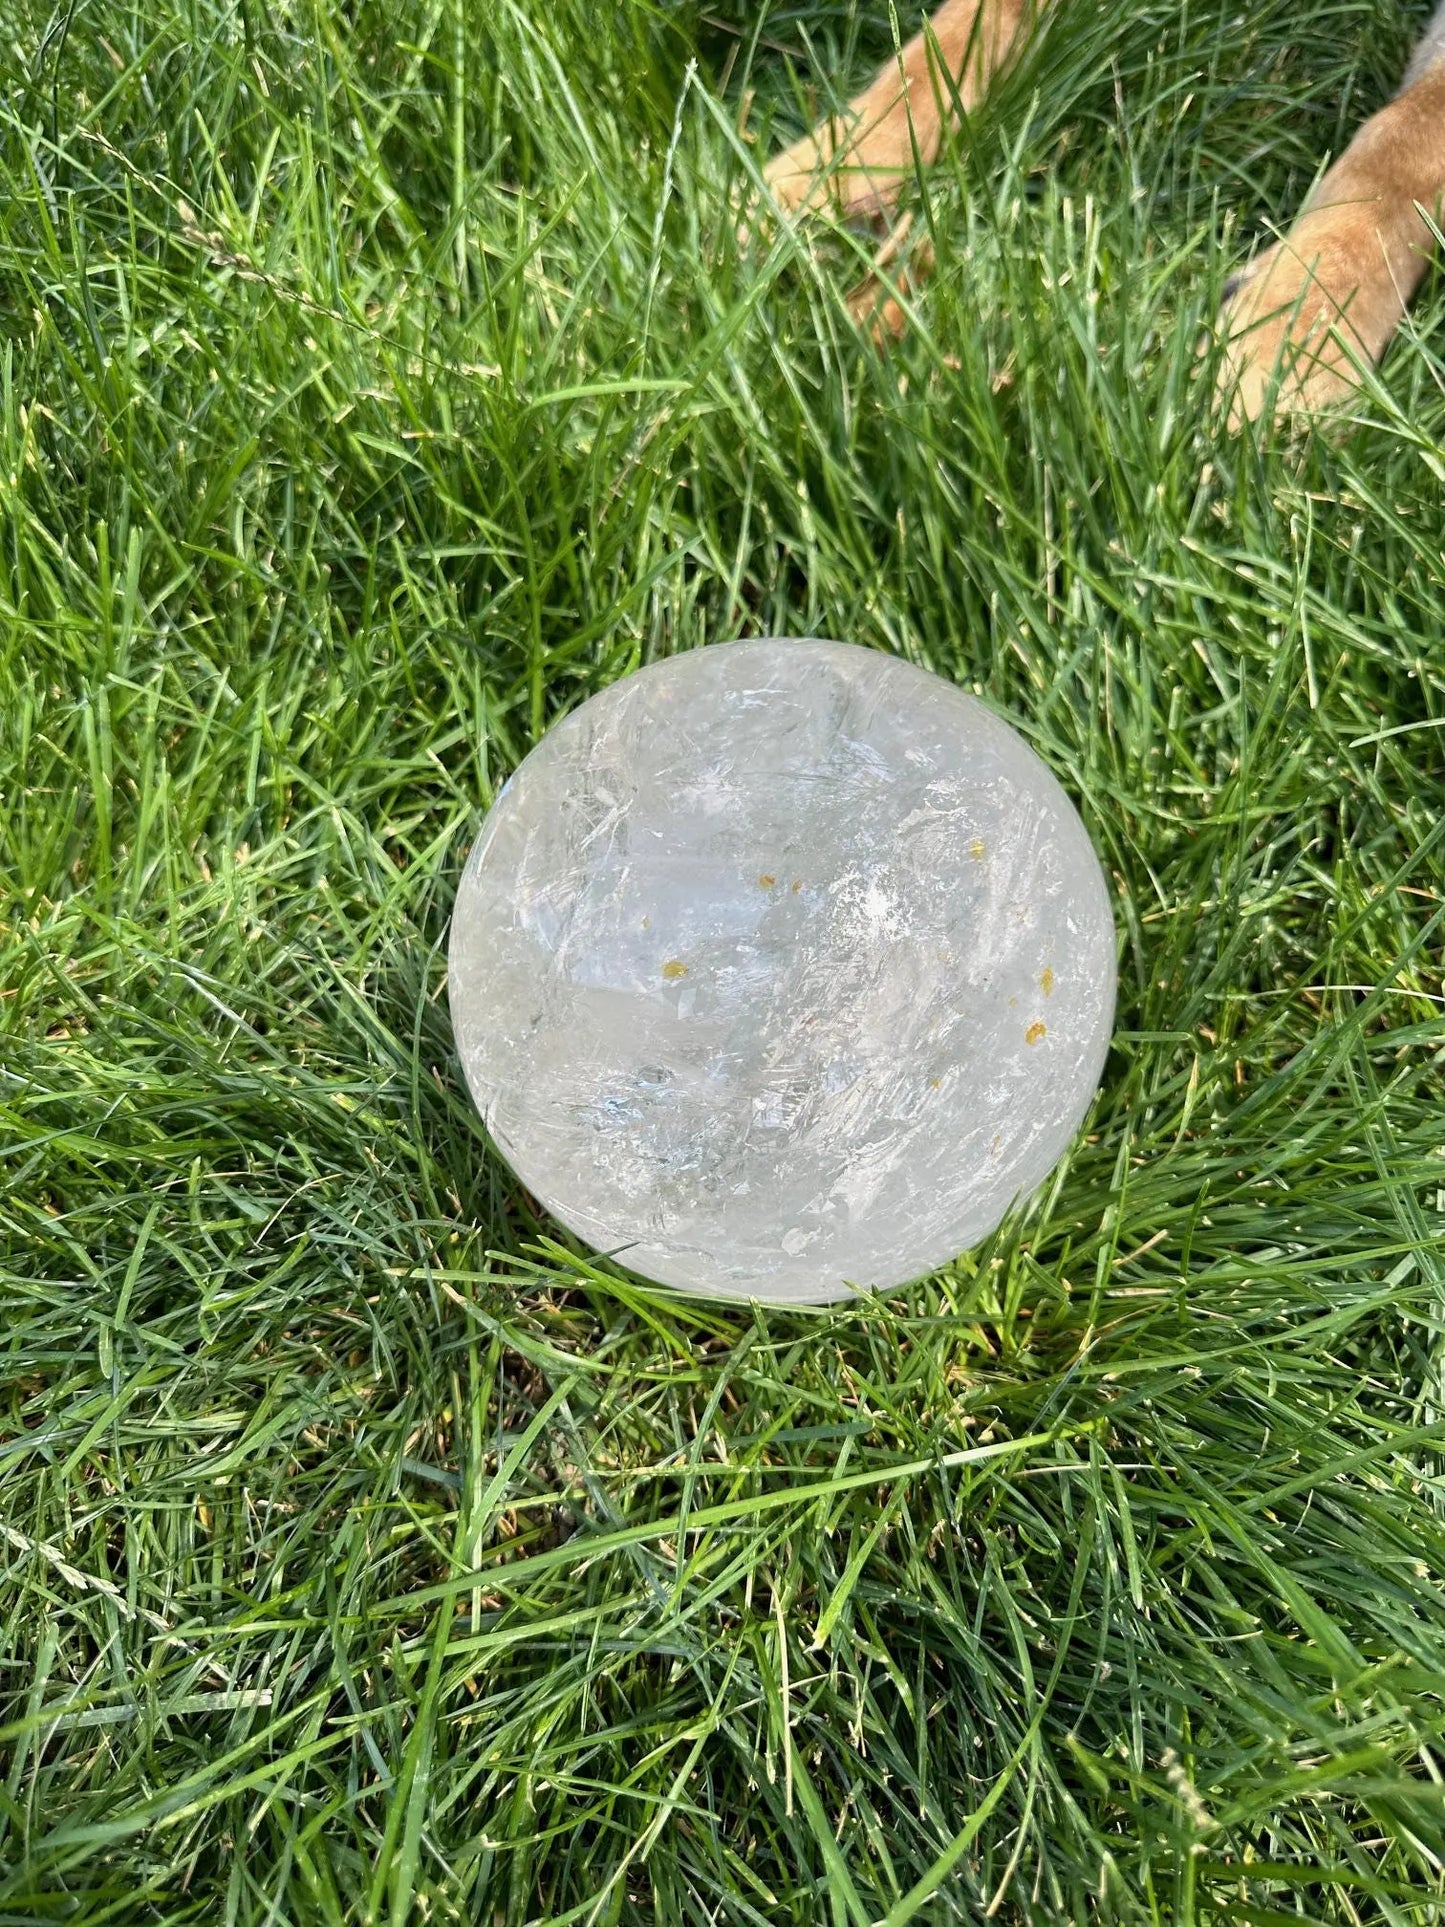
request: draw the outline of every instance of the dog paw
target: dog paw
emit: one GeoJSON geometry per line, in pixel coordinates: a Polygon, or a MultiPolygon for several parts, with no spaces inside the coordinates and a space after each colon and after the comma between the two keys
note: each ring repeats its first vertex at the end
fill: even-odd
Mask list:
{"type": "Polygon", "coordinates": [[[854,322],[868,329],[879,348],[905,334],[909,319],[898,294],[914,295],[933,271],[935,265],[933,243],[926,237],[906,247],[914,224],[912,214],[905,214],[894,226],[875,257],[870,272],[847,296],[847,305],[854,322]],[[883,276],[888,270],[898,293],[891,292],[883,276]]]}
{"type": "Polygon", "coordinates": [[[1377,362],[1406,308],[1393,238],[1370,203],[1355,202],[1306,210],[1285,239],[1269,248],[1228,284],[1220,324],[1225,343],[1219,375],[1219,395],[1228,405],[1231,428],[1264,414],[1272,399],[1275,411],[1309,415],[1340,401],[1356,391],[1360,368],[1377,362]]]}
{"type": "Polygon", "coordinates": [[[849,292],[846,304],[851,317],[857,325],[867,329],[876,345],[881,348],[902,337],[907,328],[907,315],[900,301],[888,291],[877,277],[871,275],[849,292]]]}
{"type": "Polygon", "coordinates": [[[1280,411],[1308,413],[1346,395],[1354,385],[1349,346],[1360,352],[1345,319],[1351,287],[1341,286],[1337,294],[1326,263],[1302,260],[1288,241],[1272,246],[1230,285],[1220,320],[1226,343],[1218,378],[1221,397],[1228,401],[1231,429],[1261,416],[1272,394],[1280,411]]]}
{"type": "Polygon", "coordinates": [[[1287,411],[1309,412],[1333,403],[1357,388],[1360,369],[1379,361],[1423,276],[1434,244],[1434,227],[1423,210],[1438,200],[1442,170],[1440,128],[1445,108],[1445,63],[1437,62],[1363,125],[1340,160],[1330,169],[1283,241],[1261,254],[1226,300],[1223,317],[1226,342],[1220,385],[1228,392],[1231,423],[1255,418],[1271,403],[1287,411]]]}

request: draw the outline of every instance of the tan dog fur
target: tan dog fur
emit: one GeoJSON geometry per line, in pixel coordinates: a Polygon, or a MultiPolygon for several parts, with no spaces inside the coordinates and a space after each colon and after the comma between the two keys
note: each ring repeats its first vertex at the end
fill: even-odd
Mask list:
{"type": "MultiPolygon", "coordinates": [[[[1234,424],[1259,415],[1273,393],[1279,407],[1308,413],[1351,391],[1357,364],[1378,361],[1426,270],[1432,237],[1429,225],[1445,192],[1445,11],[1443,6],[1417,50],[1401,92],[1362,126],[1343,156],[1329,169],[1283,239],[1259,255],[1233,286],[1223,312],[1220,387],[1234,424]]],[[[880,213],[890,208],[917,165],[934,159],[957,105],[966,112],[981,98],[991,79],[1027,41],[1035,11],[1028,0],[944,0],[926,29],[915,36],[837,120],[824,123],[771,161],[764,178],[783,210],[796,213],[827,202],[844,214],[880,213]]],[[[896,302],[879,312],[879,326],[897,331],[904,320],[896,302]]],[[[854,303],[857,313],[874,304],[877,295],[865,288],[854,303]]],[[[928,267],[916,254],[909,269],[914,275],[928,267]]]]}

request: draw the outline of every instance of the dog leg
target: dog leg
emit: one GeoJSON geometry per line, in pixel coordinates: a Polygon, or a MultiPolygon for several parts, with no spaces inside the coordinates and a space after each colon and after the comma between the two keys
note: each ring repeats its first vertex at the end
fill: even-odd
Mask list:
{"type": "Polygon", "coordinates": [[[915,154],[925,165],[935,157],[956,98],[965,110],[973,106],[1011,53],[1035,10],[1030,0],[944,0],[927,29],[914,37],[842,114],[826,122],[769,162],[764,176],[777,203],[789,212],[829,203],[841,213],[878,213],[892,204],[914,167],[915,154]]]}
{"type": "Polygon", "coordinates": [[[1259,255],[1232,289],[1221,319],[1228,338],[1220,379],[1233,427],[1260,414],[1273,388],[1280,408],[1308,413],[1352,391],[1355,365],[1379,360],[1426,270],[1433,237],[1422,210],[1434,217],[1445,189],[1445,11],[1443,6],[1421,44],[1401,92],[1362,127],[1340,160],[1329,170],[1283,240],[1259,255]]]}

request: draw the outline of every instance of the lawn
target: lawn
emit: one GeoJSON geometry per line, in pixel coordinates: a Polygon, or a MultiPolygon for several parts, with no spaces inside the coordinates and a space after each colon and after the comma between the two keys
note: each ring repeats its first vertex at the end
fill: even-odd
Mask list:
{"type": "Polygon", "coordinates": [[[1224,280],[1398,77],[1412,22],[1391,0],[1266,0],[1236,16],[1186,3],[1066,10],[934,171],[921,217],[940,259],[906,340],[882,353],[847,315],[868,236],[735,232],[759,159],[891,44],[884,5],[477,0],[164,0],[10,1],[0,36],[0,1923],[749,1924],[1440,1922],[1445,1891],[1445,279],[1432,279],[1377,382],[1313,434],[1231,437],[1212,414],[1205,334],[1224,280]],[[830,634],[912,657],[978,693],[1022,728],[1080,805],[1110,877],[1120,940],[1119,1028],[1095,1110],[1057,1176],[980,1250],[887,1300],[777,1316],[652,1291],[568,1241],[490,1155],[453,1056],[444,986],[448,914],[467,847],[497,786],[554,718],[637,664],[708,640],[759,633],[830,634]]]}

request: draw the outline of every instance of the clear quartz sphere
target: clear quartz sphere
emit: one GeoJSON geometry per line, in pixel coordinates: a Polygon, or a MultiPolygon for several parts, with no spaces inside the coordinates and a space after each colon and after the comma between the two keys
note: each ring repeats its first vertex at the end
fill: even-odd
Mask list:
{"type": "Polygon", "coordinates": [[[499,793],[463,873],[450,936],[449,996],[460,1060],[494,1145],[526,1188],[581,1239],[644,1277],[692,1292],[804,1304],[898,1286],[946,1263],[984,1237],[1059,1160],[1090,1106],[1108,1050],[1116,985],[1115,935],[1105,878],[1077,812],[1037,754],[982,704],[935,675],[881,652],[820,640],[766,639],[707,646],[645,667],[589,699],[550,730],[499,793]]]}

